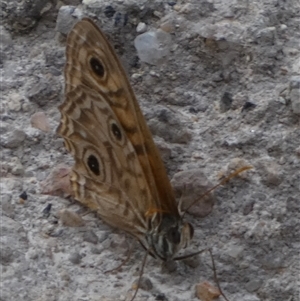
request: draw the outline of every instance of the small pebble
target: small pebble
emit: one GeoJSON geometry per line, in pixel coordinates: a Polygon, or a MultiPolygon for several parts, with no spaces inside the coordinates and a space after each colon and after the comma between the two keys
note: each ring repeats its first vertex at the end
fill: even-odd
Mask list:
{"type": "Polygon", "coordinates": [[[165,294],[161,293],[157,295],[156,294],[155,300],[158,301],[168,301],[167,296],[166,298],[165,294]]]}
{"type": "Polygon", "coordinates": [[[25,171],[23,166],[19,158],[18,157],[14,157],[13,159],[12,157],[10,164],[9,164],[11,167],[11,173],[14,175],[19,176],[23,175],[25,171]]]}
{"type": "Polygon", "coordinates": [[[193,215],[199,217],[205,217],[211,212],[215,202],[215,198],[213,193],[210,193],[204,197],[200,198],[203,195],[213,186],[212,184],[200,169],[191,169],[189,170],[183,171],[176,173],[171,181],[173,187],[176,195],[181,201],[181,209],[184,211],[188,209],[188,212],[193,215]]]}
{"type": "Polygon", "coordinates": [[[71,278],[69,274],[69,273],[66,272],[68,271],[63,271],[60,273],[61,279],[62,280],[68,282],[72,279],[71,278]]]}
{"type": "Polygon", "coordinates": [[[137,25],[137,28],[136,29],[137,33],[142,33],[146,32],[147,28],[147,25],[145,23],[141,22],[137,25]]]}
{"type": "Polygon", "coordinates": [[[98,238],[96,234],[91,230],[86,232],[83,235],[83,240],[90,243],[95,244],[99,243],[98,242],[98,238]]]}
{"type": "Polygon", "coordinates": [[[132,285],[132,289],[137,289],[138,284],[139,284],[139,288],[146,291],[150,291],[153,287],[153,285],[151,281],[148,277],[142,276],[139,282],[139,279],[136,279],[132,285]]]}
{"type": "Polygon", "coordinates": [[[19,195],[19,197],[20,199],[27,200],[28,197],[26,191],[25,191],[23,192],[19,195]]]}
{"type": "Polygon", "coordinates": [[[31,121],[30,119],[31,125],[31,126],[36,128],[44,132],[49,132],[50,130],[50,124],[48,119],[45,113],[43,112],[35,112],[31,117],[31,121]]]}
{"type": "Polygon", "coordinates": [[[3,195],[1,195],[1,207],[4,213],[8,216],[12,218],[14,218],[14,214],[15,206],[12,204],[11,199],[11,195],[5,194],[3,195]]]}
{"type": "Polygon", "coordinates": [[[137,36],[134,41],[134,45],[137,51],[140,60],[149,64],[153,65],[157,65],[164,62],[163,61],[164,58],[169,55],[171,43],[172,40],[170,35],[164,31],[160,30],[152,31],[146,32],[137,36]]]}
{"type": "Polygon", "coordinates": [[[64,226],[73,227],[82,227],[85,223],[83,219],[76,213],[67,209],[63,209],[58,212],[58,216],[64,226]]]}
{"type": "Polygon", "coordinates": [[[66,36],[77,21],[72,15],[73,15],[75,8],[74,6],[62,5],[64,6],[61,6],[58,12],[56,20],[56,31],[61,33],[66,36]]]}
{"type": "Polygon", "coordinates": [[[12,111],[19,112],[21,109],[23,98],[20,94],[17,93],[13,93],[12,95],[11,93],[8,104],[8,108],[12,111]]]}
{"type": "Polygon", "coordinates": [[[247,216],[249,214],[252,212],[254,204],[255,204],[255,200],[251,200],[247,202],[246,202],[243,207],[243,215],[247,216]]]}
{"type": "Polygon", "coordinates": [[[251,110],[255,108],[256,106],[257,105],[249,101],[247,101],[243,106],[241,112],[242,110],[242,112],[251,110]]]}
{"type": "Polygon", "coordinates": [[[244,250],[245,249],[241,246],[235,245],[236,244],[232,244],[227,247],[226,254],[227,254],[233,258],[237,258],[241,255],[244,250]]]}
{"type": "Polygon", "coordinates": [[[233,99],[231,93],[227,92],[225,92],[221,98],[220,103],[220,112],[223,113],[229,110],[230,110],[232,102],[233,102],[233,99]]]}
{"type": "Polygon", "coordinates": [[[253,279],[255,280],[250,280],[247,284],[246,282],[245,288],[248,289],[246,290],[250,292],[254,292],[256,291],[261,287],[262,283],[262,281],[261,280],[253,279]]]}
{"type": "Polygon", "coordinates": [[[80,254],[77,252],[73,252],[75,253],[71,253],[69,256],[69,261],[73,263],[74,264],[80,264],[82,258],[80,254]]]}
{"type": "Polygon", "coordinates": [[[44,217],[47,218],[49,217],[52,206],[52,205],[50,202],[43,210],[42,212],[44,217]]]}
{"type": "Polygon", "coordinates": [[[110,5],[106,6],[104,9],[104,13],[107,18],[112,18],[116,12],[114,8],[110,5]]]}
{"type": "Polygon", "coordinates": [[[214,286],[210,283],[205,281],[196,285],[196,297],[202,301],[212,301],[220,296],[220,292],[218,288],[214,286]]]}
{"type": "Polygon", "coordinates": [[[161,29],[166,32],[169,33],[173,32],[175,29],[173,23],[170,21],[167,21],[163,22],[160,26],[161,29]]]}
{"type": "Polygon", "coordinates": [[[294,113],[300,115],[300,91],[299,87],[298,89],[294,88],[296,89],[292,89],[290,93],[290,97],[292,106],[292,109],[294,113]]]}
{"type": "Polygon", "coordinates": [[[162,272],[165,273],[171,273],[177,270],[177,263],[173,260],[168,260],[170,261],[166,261],[162,263],[162,272]]]}
{"type": "Polygon", "coordinates": [[[263,263],[264,268],[268,269],[269,270],[273,270],[281,268],[285,267],[284,266],[284,264],[283,255],[273,254],[275,253],[268,253],[263,260],[262,265],[263,263]]]}
{"type": "Polygon", "coordinates": [[[0,144],[4,147],[12,149],[16,148],[22,145],[26,137],[25,133],[23,130],[17,129],[12,129],[12,130],[7,132],[7,133],[1,135],[0,140],[0,144]]]}

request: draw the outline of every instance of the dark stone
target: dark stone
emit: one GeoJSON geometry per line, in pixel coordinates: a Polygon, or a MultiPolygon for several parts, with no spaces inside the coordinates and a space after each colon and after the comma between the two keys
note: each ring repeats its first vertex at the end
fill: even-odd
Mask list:
{"type": "Polygon", "coordinates": [[[222,97],[220,101],[220,111],[223,113],[231,109],[231,105],[233,101],[232,96],[229,92],[225,92],[222,97]]]}
{"type": "Polygon", "coordinates": [[[107,18],[112,18],[116,12],[114,8],[113,7],[109,5],[110,6],[106,6],[104,9],[104,13],[107,18]]]}

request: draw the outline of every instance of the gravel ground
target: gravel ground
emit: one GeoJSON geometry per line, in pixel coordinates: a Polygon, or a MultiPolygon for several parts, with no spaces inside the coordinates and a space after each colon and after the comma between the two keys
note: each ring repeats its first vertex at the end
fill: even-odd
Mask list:
{"type": "MultiPolygon", "coordinates": [[[[220,285],[230,301],[257,301],[262,300],[299,301],[300,159],[300,5],[298,0],[283,1],[279,0],[247,1],[224,0],[214,1],[193,0],[181,1],[82,1],[16,1],[4,0],[1,6],[1,122],[0,126],[1,166],[1,301],[24,300],[52,301],[85,300],[128,300],[133,293],[132,287],[138,277],[144,254],[143,250],[136,241],[125,234],[106,225],[95,215],[62,194],[50,195],[63,182],[53,183],[53,178],[64,175],[62,166],[71,166],[72,161],[55,132],[60,116],[57,108],[63,97],[63,75],[65,36],[78,17],[89,16],[95,20],[109,37],[124,65],[168,170],[170,178],[177,193],[188,200],[198,198],[199,193],[239,166],[252,165],[252,169],[215,190],[213,211],[210,207],[205,214],[194,209],[186,216],[195,228],[194,238],[187,254],[209,247],[213,252],[220,285]],[[134,47],[134,38],[145,32],[157,32],[162,29],[167,36],[162,59],[158,61],[150,59],[156,48],[145,59],[134,47]],[[133,251],[129,261],[117,272],[104,273],[120,264],[133,246],[133,251]],[[190,189],[184,189],[194,179],[190,189]]],[[[144,273],[143,288],[139,290],[136,300],[197,300],[195,285],[205,281],[214,284],[209,254],[204,253],[197,257],[163,266],[159,260],[148,258],[144,273]]]]}

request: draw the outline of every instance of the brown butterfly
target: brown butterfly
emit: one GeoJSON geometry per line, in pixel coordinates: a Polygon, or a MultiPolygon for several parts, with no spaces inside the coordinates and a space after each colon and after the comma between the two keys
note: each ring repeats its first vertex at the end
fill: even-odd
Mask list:
{"type": "MultiPolygon", "coordinates": [[[[97,212],[104,221],[112,226],[123,230],[136,237],[149,254],[164,261],[172,259],[180,259],[186,256],[176,257],[177,253],[182,249],[187,247],[193,236],[193,227],[188,223],[183,222],[183,214],[179,209],[163,163],[159,153],[122,66],[113,49],[102,32],[90,19],[84,18],[73,27],[67,38],[65,74],[65,96],[64,103],[59,106],[61,114],[61,121],[57,131],[64,138],[65,146],[73,156],[75,161],[70,177],[71,185],[76,199],[89,208],[97,212]]],[[[240,169],[209,190],[205,195],[215,188],[224,183],[239,173],[252,167],[246,167],[240,169]]]]}
{"type": "Polygon", "coordinates": [[[57,132],[64,138],[65,146],[75,159],[75,163],[70,178],[73,191],[77,200],[98,213],[101,218],[110,225],[121,229],[136,237],[149,253],[164,260],[172,259],[180,250],[188,245],[193,235],[193,229],[191,225],[182,221],[172,188],[163,163],[159,153],[122,66],[113,49],[102,32],[91,20],[84,18],[74,26],[67,38],[65,74],[65,101],[59,108],[61,113],[61,121],[57,132]]]}

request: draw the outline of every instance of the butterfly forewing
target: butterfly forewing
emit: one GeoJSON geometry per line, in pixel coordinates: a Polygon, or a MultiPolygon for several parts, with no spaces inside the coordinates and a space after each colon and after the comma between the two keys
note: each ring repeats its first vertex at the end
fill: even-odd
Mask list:
{"type": "Polygon", "coordinates": [[[123,68],[114,50],[104,35],[94,23],[88,19],[84,19],[75,25],[68,37],[66,55],[67,53],[67,60],[65,70],[66,92],[71,90],[79,84],[83,84],[102,95],[109,104],[116,115],[128,138],[132,144],[135,150],[154,198],[159,200],[159,207],[151,208],[171,213],[177,215],[178,212],[172,188],[158,150],[153,141],[152,136],[142,114],[136,99],[123,68]],[[102,76],[97,75],[93,70],[91,63],[95,64],[98,59],[103,68],[102,76]]]}
{"type": "Polygon", "coordinates": [[[191,236],[190,225],[182,224],[173,192],[163,163],[124,71],[113,49],[103,34],[91,20],[84,19],[75,25],[68,36],[66,54],[65,79],[65,101],[60,107],[62,118],[57,132],[64,138],[66,147],[75,159],[71,181],[75,196],[78,200],[92,209],[97,211],[104,220],[111,225],[122,229],[137,237],[150,252],[164,259],[172,258],[179,249],[187,244],[191,236]]]}

